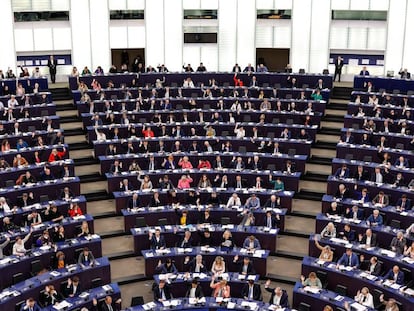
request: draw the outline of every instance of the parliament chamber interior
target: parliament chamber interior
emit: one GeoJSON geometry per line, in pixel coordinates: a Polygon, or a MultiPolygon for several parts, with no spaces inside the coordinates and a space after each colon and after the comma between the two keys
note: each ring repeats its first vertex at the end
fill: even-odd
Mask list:
{"type": "Polygon", "coordinates": [[[2,0],[0,4],[0,26],[7,42],[0,50],[0,311],[72,311],[210,310],[281,310],[318,311],[361,310],[414,311],[414,111],[414,82],[409,71],[414,69],[409,35],[414,14],[414,3],[407,0],[275,0],[2,0]]]}

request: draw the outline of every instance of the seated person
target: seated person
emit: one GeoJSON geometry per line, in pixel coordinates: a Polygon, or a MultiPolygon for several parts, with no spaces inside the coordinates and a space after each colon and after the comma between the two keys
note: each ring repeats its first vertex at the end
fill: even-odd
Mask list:
{"type": "Polygon", "coordinates": [[[250,197],[246,200],[245,205],[244,205],[246,209],[256,209],[260,208],[260,200],[256,195],[255,193],[252,193],[250,197]]]}
{"type": "Polygon", "coordinates": [[[191,236],[191,231],[187,230],[184,233],[184,234],[180,239],[177,244],[177,247],[186,248],[188,248],[193,246],[193,240],[191,236]]]}
{"type": "Polygon", "coordinates": [[[403,234],[403,231],[398,231],[397,234],[397,236],[393,237],[393,238],[390,245],[391,250],[397,254],[397,256],[403,254],[406,247],[407,242],[406,239],[403,234]]]}
{"type": "Polygon", "coordinates": [[[342,216],[343,214],[343,212],[342,205],[337,205],[339,204],[335,201],[332,201],[330,205],[327,214],[327,216],[332,215],[338,216],[342,216]]]}
{"type": "Polygon", "coordinates": [[[337,178],[349,178],[350,174],[350,171],[346,164],[344,163],[341,168],[338,168],[334,175],[337,178]]]}
{"type": "Polygon", "coordinates": [[[221,244],[220,243],[221,249],[226,250],[231,250],[235,246],[233,240],[231,232],[228,229],[223,232],[221,244]]]}
{"type": "Polygon", "coordinates": [[[219,276],[224,273],[226,272],[226,264],[222,256],[217,256],[214,261],[212,265],[211,272],[212,272],[214,276],[219,276]]]}
{"type": "Polygon", "coordinates": [[[202,289],[197,278],[194,278],[191,283],[191,287],[187,290],[185,297],[188,298],[194,298],[199,299],[204,297],[204,294],[202,289]]]}
{"type": "Polygon", "coordinates": [[[338,261],[336,266],[338,269],[340,265],[347,267],[357,268],[359,265],[359,261],[358,257],[354,252],[353,254],[352,248],[350,248],[348,247],[345,252],[338,261]]]}
{"type": "Polygon", "coordinates": [[[230,298],[230,287],[225,279],[223,279],[216,283],[215,281],[215,277],[213,274],[210,284],[210,286],[213,290],[212,297],[217,298],[217,297],[226,298],[230,298]]]}
{"type": "Polygon", "coordinates": [[[382,265],[379,261],[378,263],[378,259],[376,256],[372,256],[369,260],[365,260],[365,259],[364,255],[361,255],[360,258],[360,269],[365,271],[372,275],[379,276],[382,274],[382,265]]]}
{"type": "Polygon", "coordinates": [[[160,280],[158,285],[153,286],[154,301],[158,302],[162,302],[168,300],[170,300],[172,297],[169,285],[165,283],[167,282],[164,280],[160,280]]]}
{"type": "Polygon", "coordinates": [[[240,222],[240,226],[245,227],[254,226],[255,224],[255,218],[253,213],[249,210],[248,209],[244,209],[243,212],[237,216],[242,218],[242,221],[240,222]]]}
{"type": "Polygon", "coordinates": [[[345,224],[343,230],[344,231],[339,232],[338,236],[343,239],[347,241],[352,242],[356,240],[356,234],[355,230],[352,230],[350,225],[349,224],[345,224]]]}
{"type": "Polygon", "coordinates": [[[184,262],[184,266],[187,267],[187,271],[191,273],[207,273],[207,268],[205,263],[202,257],[202,255],[198,254],[196,257],[191,260],[190,261],[189,257],[186,257],[184,262]]]}
{"type": "Polygon", "coordinates": [[[254,235],[250,235],[244,240],[243,244],[243,248],[247,249],[249,251],[253,251],[261,249],[261,246],[259,241],[254,235]]]}
{"type": "Polygon", "coordinates": [[[338,187],[338,190],[336,191],[335,198],[342,200],[344,200],[351,197],[349,189],[348,190],[344,184],[340,184],[338,187]]]}
{"type": "MultiPolygon", "coordinates": [[[[121,298],[120,298],[114,302],[113,301],[111,296],[107,295],[104,300],[100,305],[100,306],[99,310],[104,311],[120,311],[121,309],[121,298]]],[[[93,298],[92,303],[95,311],[98,311],[98,302],[96,298],[93,298]]]]}
{"type": "Polygon", "coordinates": [[[363,287],[360,292],[359,290],[354,298],[355,301],[362,305],[370,308],[374,308],[374,302],[372,294],[369,293],[369,289],[367,287],[363,287]]]}
{"type": "Polygon", "coordinates": [[[269,183],[273,185],[273,190],[280,191],[284,191],[284,184],[280,177],[277,177],[274,181],[272,175],[269,175],[269,183]]]}
{"type": "Polygon", "coordinates": [[[385,274],[384,279],[385,280],[389,280],[393,283],[395,283],[399,285],[404,285],[404,274],[400,269],[398,265],[394,265],[392,269],[391,269],[385,274]]]}
{"type": "MultiPolygon", "coordinates": [[[[41,292],[40,299],[41,302],[44,307],[51,306],[52,306],[61,301],[62,300],[62,296],[58,293],[52,284],[45,286],[45,290],[41,292]]],[[[30,309],[31,308],[27,309],[30,310],[30,309]]]]}
{"type": "Polygon", "coordinates": [[[254,280],[249,279],[247,282],[243,287],[241,292],[241,296],[246,300],[250,300],[261,301],[262,299],[262,294],[261,289],[259,284],[255,284],[254,280]]]}
{"type": "Polygon", "coordinates": [[[377,239],[376,234],[373,233],[371,229],[366,229],[366,230],[364,235],[360,234],[358,236],[358,241],[361,245],[365,245],[367,247],[375,247],[377,244],[377,239]]]}
{"type": "Polygon", "coordinates": [[[81,253],[79,255],[78,260],[78,264],[82,267],[84,268],[94,266],[95,262],[95,259],[92,253],[89,249],[88,247],[85,247],[81,253]]]}
{"type": "Polygon", "coordinates": [[[231,197],[228,200],[227,205],[226,203],[226,208],[230,208],[234,206],[241,206],[241,201],[237,194],[238,193],[233,193],[231,197]]]}
{"type": "Polygon", "coordinates": [[[154,235],[150,229],[149,234],[149,239],[151,247],[152,250],[163,249],[166,247],[166,244],[164,236],[161,235],[161,233],[160,229],[157,228],[155,231],[154,235]]]}
{"type": "Polygon", "coordinates": [[[356,199],[361,203],[369,203],[370,201],[370,200],[367,188],[363,188],[361,192],[359,193],[357,193],[357,197],[356,199]]]}
{"type": "Polygon", "coordinates": [[[356,220],[363,220],[364,218],[364,214],[362,210],[361,211],[357,205],[355,205],[351,207],[353,208],[351,209],[347,208],[346,210],[345,217],[348,218],[356,220]]]}
{"type": "Polygon", "coordinates": [[[249,257],[245,257],[241,260],[239,260],[239,256],[237,254],[235,257],[234,255],[233,263],[237,264],[238,266],[238,270],[237,272],[243,275],[252,275],[256,274],[255,270],[251,261],[249,257]]]}
{"type": "Polygon", "coordinates": [[[382,226],[383,224],[383,218],[380,214],[379,210],[377,209],[375,209],[371,215],[366,219],[368,225],[371,226],[382,226]]]}
{"type": "Polygon", "coordinates": [[[280,218],[279,214],[273,214],[271,210],[267,210],[269,211],[266,211],[266,215],[263,221],[263,224],[265,228],[273,229],[278,227],[278,225],[280,222],[280,218]]]}
{"type": "Polygon", "coordinates": [[[335,238],[336,236],[336,228],[333,222],[329,222],[321,232],[321,237],[324,238],[335,238]]]}
{"type": "Polygon", "coordinates": [[[311,272],[305,280],[305,278],[302,274],[301,279],[301,281],[303,286],[310,286],[310,287],[322,289],[322,284],[320,280],[317,276],[315,272],[311,272]]]}
{"type": "Polygon", "coordinates": [[[25,303],[21,305],[20,311],[29,311],[27,310],[34,311],[41,311],[42,309],[39,305],[34,299],[35,298],[28,298],[25,303]]]}
{"type": "Polygon", "coordinates": [[[412,206],[411,204],[411,200],[409,199],[408,198],[406,194],[403,194],[398,200],[396,204],[396,209],[400,211],[410,210],[412,206]]]}
{"type": "Polygon", "coordinates": [[[171,258],[167,258],[164,263],[163,265],[160,259],[158,262],[158,264],[156,268],[155,269],[156,274],[163,274],[172,273],[174,274],[178,272],[178,270],[173,262],[171,258]]]}
{"type": "Polygon", "coordinates": [[[314,237],[315,245],[321,252],[319,256],[319,259],[324,261],[326,262],[330,262],[333,260],[333,256],[334,254],[329,245],[324,246],[324,247],[319,244],[317,236],[315,235],[314,237]]]}
{"type": "Polygon", "coordinates": [[[274,288],[270,288],[270,280],[267,280],[265,284],[265,290],[271,293],[269,304],[273,304],[274,305],[278,308],[289,308],[289,301],[287,292],[279,287],[274,288]]]}

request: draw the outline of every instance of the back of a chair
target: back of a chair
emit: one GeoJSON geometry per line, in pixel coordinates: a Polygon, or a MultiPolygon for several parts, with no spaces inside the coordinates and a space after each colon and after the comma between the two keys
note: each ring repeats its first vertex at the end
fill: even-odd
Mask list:
{"type": "Polygon", "coordinates": [[[311,306],[309,304],[302,302],[299,304],[298,311],[311,311],[311,306]]]}
{"type": "Polygon", "coordinates": [[[144,300],[143,296],[136,296],[131,298],[131,307],[143,305],[145,303],[144,300]]]}

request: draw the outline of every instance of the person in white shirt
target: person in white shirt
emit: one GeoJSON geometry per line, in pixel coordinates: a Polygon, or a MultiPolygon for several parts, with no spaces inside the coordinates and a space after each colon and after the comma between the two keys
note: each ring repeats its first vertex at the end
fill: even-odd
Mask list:
{"type": "Polygon", "coordinates": [[[188,77],[188,78],[184,80],[183,85],[183,87],[188,88],[194,88],[194,84],[190,77],[188,77]]]}
{"type": "Polygon", "coordinates": [[[362,290],[357,292],[357,294],[354,299],[359,303],[365,306],[370,308],[374,308],[373,296],[369,293],[369,289],[367,287],[363,287],[362,290]]]}
{"type": "Polygon", "coordinates": [[[28,233],[22,240],[20,236],[16,237],[16,239],[12,249],[12,254],[16,256],[23,256],[25,255],[27,251],[25,247],[25,243],[27,242],[30,237],[33,230],[31,229],[29,233],[28,233]]]}
{"type": "Polygon", "coordinates": [[[226,203],[226,208],[231,208],[233,206],[241,206],[241,201],[237,194],[238,193],[233,193],[231,197],[228,200],[227,205],[226,203]]]}
{"type": "Polygon", "coordinates": [[[240,124],[236,123],[235,127],[234,132],[235,133],[237,138],[244,138],[245,136],[245,131],[243,126],[239,127],[237,126],[240,124]]]}
{"type": "Polygon", "coordinates": [[[10,207],[7,202],[5,197],[0,197],[0,210],[2,210],[4,214],[5,213],[10,213],[12,211],[10,207]]]}
{"type": "Polygon", "coordinates": [[[102,131],[98,131],[97,127],[95,127],[96,139],[98,141],[106,141],[106,136],[102,131]]]}

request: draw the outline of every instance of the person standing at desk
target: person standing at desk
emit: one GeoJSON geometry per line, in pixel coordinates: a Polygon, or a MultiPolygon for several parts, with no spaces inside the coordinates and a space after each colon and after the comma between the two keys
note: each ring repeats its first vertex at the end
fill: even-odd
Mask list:
{"type": "Polygon", "coordinates": [[[49,71],[52,83],[55,83],[56,79],[56,73],[57,61],[54,57],[53,55],[50,55],[47,65],[47,66],[49,69],[49,71]]]}
{"type": "Polygon", "coordinates": [[[357,268],[359,265],[359,260],[357,255],[353,253],[352,248],[347,248],[345,252],[342,256],[338,261],[336,266],[338,269],[340,265],[347,267],[357,268]]]}
{"type": "Polygon", "coordinates": [[[338,56],[335,61],[335,68],[334,77],[333,81],[335,81],[337,76],[338,76],[338,82],[341,82],[341,78],[342,70],[344,64],[343,59],[341,56],[338,56]]]}
{"type": "Polygon", "coordinates": [[[261,289],[259,284],[255,284],[254,280],[248,280],[248,281],[243,287],[241,292],[241,296],[246,300],[250,300],[261,301],[262,299],[262,294],[261,289]]]}
{"type": "Polygon", "coordinates": [[[364,76],[369,76],[370,74],[366,67],[367,66],[363,66],[362,70],[360,71],[359,75],[364,76]]]}
{"type": "Polygon", "coordinates": [[[166,243],[164,238],[161,234],[160,229],[156,229],[154,235],[150,230],[149,234],[149,238],[150,244],[152,250],[163,249],[166,247],[166,243]]]}
{"type": "Polygon", "coordinates": [[[265,290],[271,293],[271,298],[270,296],[269,304],[272,304],[280,308],[289,308],[289,306],[288,295],[286,291],[281,289],[280,287],[273,288],[269,287],[270,285],[270,280],[267,280],[265,284],[265,290]]]}

